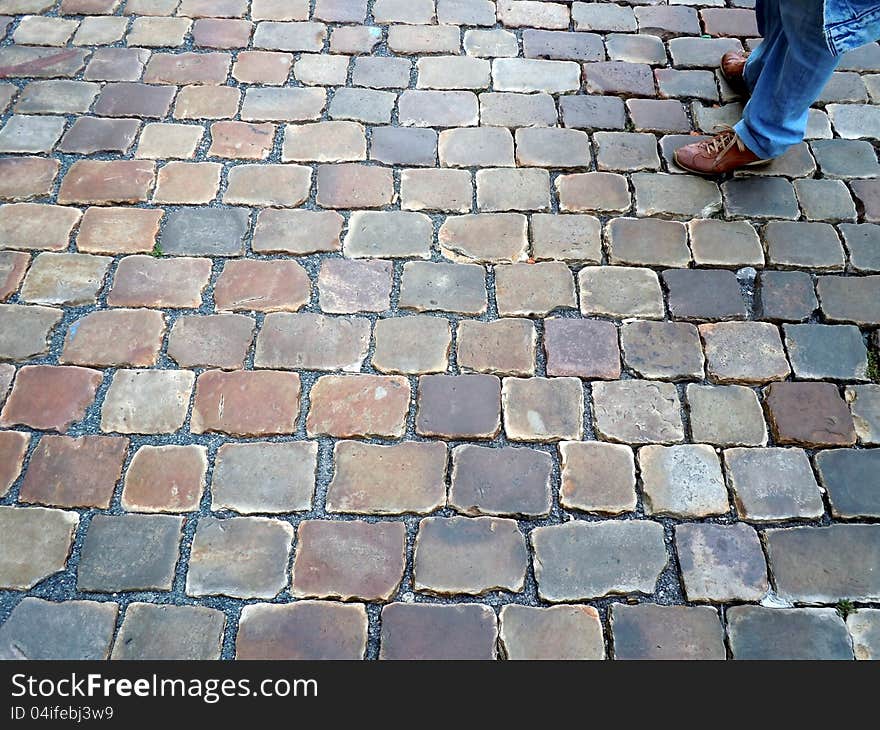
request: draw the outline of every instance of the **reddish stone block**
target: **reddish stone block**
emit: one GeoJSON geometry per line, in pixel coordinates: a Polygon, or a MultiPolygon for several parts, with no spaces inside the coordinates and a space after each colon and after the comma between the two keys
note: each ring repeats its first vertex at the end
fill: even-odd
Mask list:
{"type": "Polygon", "coordinates": [[[88,408],[94,401],[98,387],[103,379],[100,371],[79,367],[63,366],[35,365],[20,367],[11,393],[0,416],[0,426],[26,425],[36,429],[64,432],[73,423],[82,419],[88,408]]]}
{"type": "Polygon", "coordinates": [[[60,168],[60,164],[56,159],[35,157],[9,157],[0,160],[0,200],[17,201],[25,201],[33,198],[51,195],[57,173],[60,168]]]}
{"type": "Polygon", "coordinates": [[[343,375],[330,375],[319,378],[310,391],[311,404],[306,423],[309,436],[327,435],[339,438],[364,437],[374,436],[378,437],[399,438],[404,435],[406,415],[409,407],[411,393],[408,380],[401,376],[343,375]]]}
{"type": "Polygon", "coordinates": [[[217,85],[225,83],[231,62],[231,54],[219,52],[207,53],[156,53],[152,55],[145,70],[143,79],[145,83],[182,85],[191,84],[217,85]]]}
{"type": "Polygon", "coordinates": [[[165,331],[164,315],[158,311],[139,309],[112,309],[91,312],[71,325],[59,362],[66,364],[87,365],[97,367],[148,367],[156,364],[165,331]]]}
{"type": "Polygon", "coordinates": [[[211,134],[212,142],[208,152],[208,156],[235,159],[265,159],[272,147],[275,133],[275,126],[270,123],[255,123],[232,121],[221,121],[211,124],[211,134]]]}
{"type": "Polygon", "coordinates": [[[307,274],[300,264],[294,261],[276,260],[268,261],[246,260],[235,260],[226,263],[214,289],[215,306],[220,310],[243,311],[297,311],[308,303],[311,293],[311,284],[307,274]]]}
{"type": "Polygon", "coordinates": [[[30,257],[27,253],[11,252],[0,252],[0,302],[4,301],[17,291],[30,262],[30,257]]]}
{"type": "Polygon", "coordinates": [[[160,209],[90,207],[86,210],[79,225],[76,242],[77,248],[80,252],[122,254],[147,253],[153,249],[161,220],[164,212],[160,209]]]}
{"type": "Polygon", "coordinates": [[[78,160],[69,169],[62,182],[57,201],[61,204],[89,204],[134,203],[147,201],[155,176],[155,162],[140,160],[78,160]]]}
{"type": "Polygon", "coordinates": [[[62,507],[95,507],[106,510],[109,506],[116,484],[120,478],[129,441],[126,437],[88,436],[73,438],[65,436],[44,435],[38,444],[31,459],[21,488],[20,501],[62,507]]]}
{"type": "Polygon", "coordinates": [[[850,446],[856,443],[855,427],[849,408],[834,384],[818,382],[785,382],[771,384],[766,391],[765,406],[772,431],[778,444],[795,444],[809,447],[850,446]]]}
{"type": "Polygon", "coordinates": [[[620,376],[621,368],[617,329],[612,323],[605,321],[581,319],[554,319],[545,320],[544,348],[547,356],[547,375],[552,376],[573,376],[592,379],[616,379],[620,376]]]}
{"type": "Polygon", "coordinates": [[[252,22],[245,20],[210,18],[200,18],[195,21],[192,30],[194,45],[198,47],[221,49],[229,49],[244,48],[248,45],[253,27],[252,22]]]}
{"type": "Polygon", "coordinates": [[[122,508],[132,512],[190,512],[198,509],[205,484],[205,478],[208,465],[206,447],[196,445],[182,446],[143,446],[135,453],[127,470],[121,500],[122,508]]]}
{"type": "Polygon", "coordinates": [[[252,341],[255,324],[254,320],[244,315],[228,314],[183,316],[176,321],[169,337],[168,355],[182,367],[215,367],[225,369],[243,369],[248,349],[252,341]]]}
{"type": "Polygon", "coordinates": [[[115,279],[107,299],[108,305],[112,307],[197,308],[201,306],[202,292],[208,284],[211,276],[211,259],[191,258],[154,258],[147,256],[132,256],[121,259],[117,269],[115,279]]]}
{"type": "Polygon", "coordinates": [[[11,431],[1,431],[0,436],[0,497],[5,496],[9,489],[19,476],[30,441],[30,434],[11,431]]]}
{"type": "Polygon", "coordinates": [[[0,248],[9,248],[31,250],[52,250],[59,251],[67,249],[71,232],[82,214],[78,209],[66,207],[33,203],[14,203],[0,206],[0,248]]]}

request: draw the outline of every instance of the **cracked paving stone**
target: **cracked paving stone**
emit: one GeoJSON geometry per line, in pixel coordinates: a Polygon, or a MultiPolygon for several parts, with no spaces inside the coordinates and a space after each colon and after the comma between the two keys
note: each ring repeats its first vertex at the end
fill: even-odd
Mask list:
{"type": "Polygon", "coordinates": [[[198,376],[192,410],[191,427],[192,433],[223,433],[243,437],[250,437],[294,433],[299,412],[300,379],[298,374],[278,371],[239,371],[225,372],[217,370],[208,370],[198,376]]]}
{"type": "Polygon", "coordinates": [[[255,443],[227,443],[220,446],[216,456],[211,485],[211,508],[215,511],[230,510],[242,514],[304,512],[311,510],[315,488],[318,446],[313,442],[261,442],[255,443]]]}
{"type": "Polygon", "coordinates": [[[624,323],[620,331],[621,342],[626,366],[642,377],[664,380],[699,379],[703,378],[704,360],[698,330],[694,325],[680,322],[633,321],[624,323]]]}
{"type": "Polygon", "coordinates": [[[481,595],[491,591],[504,591],[521,592],[524,588],[528,557],[525,541],[514,520],[489,517],[437,517],[421,519],[415,545],[414,564],[414,590],[436,595],[451,595],[458,594],[481,595]]]}
{"type": "Polygon", "coordinates": [[[186,594],[194,597],[220,595],[236,598],[254,598],[273,599],[288,583],[287,568],[295,529],[287,522],[259,517],[236,517],[222,520],[203,516],[199,521],[193,541],[186,579],[186,594]]]}
{"type": "Polygon", "coordinates": [[[169,515],[148,515],[128,514],[115,516],[100,514],[93,517],[87,529],[77,570],[77,590],[85,592],[114,592],[138,590],[170,591],[179,555],[183,518],[169,515]]]}
{"type": "Polygon", "coordinates": [[[698,327],[704,343],[708,377],[711,381],[722,384],[733,383],[758,384],[787,378],[791,371],[777,327],[769,323],[757,322],[722,322],[713,324],[703,324],[698,327]]]}
{"type": "Polygon", "coordinates": [[[145,434],[177,432],[184,425],[195,378],[195,374],[188,371],[166,370],[120,370],[115,373],[101,410],[101,429],[106,432],[145,434]]]}
{"type": "MultiPolygon", "coordinates": [[[[31,438],[30,434],[13,431],[2,431],[0,435],[0,497],[4,497],[20,475],[31,438]]],[[[3,389],[0,382],[0,393],[3,389]]]]}
{"type": "Polygon", "coordinates": [[[16,304],[0,304],[0,359],[15,361],[28,360],[48,353],[50,335],[63,316],[61,309],[39,306],[24,306],[16,304]]]}
{"type": "Polygon", "coordinates": [[[493,448],[469,445],[454,448],[449,503],[452,508],[466,515],[523,516],[536,517],[549,515],[552,499],[550,482],[552,466],[551,458],[545,452],[524,448],[493,448]]]}
{"type": "Polygon", "coordinates": [[[598,434],[604,439],[633,444],[660,443],[678,443],[684,441],[684,431],[681,418],[679,397],[675,386],[669,383],[635,380],[600,382],[593,383],[593,413],[598,434]]]}
{"type": "Polygon", "coordinates": [[[311,389],[311,402],[306,422],[306,430],[310,436],[330,436],[338,438],[369,437],[402,438],[404,434],[406,417],[411,399],[410,385],[407,379],[401,376],[352,375],[328,375],[320,377],[311,389]]]}
{"type": "Polygon", "coordinates": [[[853,652],[846,626],[833,608],[801,608],[783,609],[758,606],[733,606],[727,612],[729,645],[734,659],[765,660],[852,660],[853,652]]]}
{"type": "Polygon", "coordinates": [[[638,605],[614,604],[611,610],[611,629],[613,634],[615,659],[633,660],[724,660],[726,656],[724,641],[724,633],[717,611],[709,606],[669,606],[646,603],[638,605]]]}
{"type": "Polygon", "coordinates": [[[500,612],[500,639],[506,659],[514,660],[596,660],[605,658],[605,651],[601,619],[596,609],[589,606],[572,605],[541,608],[511,604],[503,606],[500,612]]]}
{"type": "Polygon", "coordinates": [[[504,415],[504,428],[508,438],[513,441],[533,441],[544,442],[581,439],[583,435],[584,405],[583,387],[580,379],[574,377],[552,378],[505,378],[502,393],[502,407],[504,415]]]}
{"type": "Polygon", "coordinates": [[[822,451],[815,457],[816,467],[819,478],[828,494],[833,516],[841,518],[880,517],[880,450],[869,449],[865,450],[836,449],[822,451]]]}
{"type": "Polygon", "coordinates": [[[83,419],[88,409],[93,403],[102,380],[102,372],[85,368],[70,366],[33,365],[21,367],[18,372],[11,392],[0,415],[0,427],[22,425],[41,430],[64,432],[74,423],[83,419]]]}
{"type": "Polygon", "coordinates": [[[496,613],[487,605],[470,603],[441,605],[422,603],[414,604],[392,603],[383,607],[381,615],[380,659],[391,660],[495,660],[498,631],[496,613]]]}
{"type": "Polygon", "coordinates": [[[611,520],[594,523],[575,521],[560,525],[535,528],[530,535],[534,552],[534,564],[539,597],[552,603],[599,598],[607,595],[650,594],[654,592],[656,583],[668,560],[663,539],[663,528],[657,523],[646,521],[624,521],[611,520]],[[586,553],[595,557],[589,561],[582,560],[586,553]]]}
{"type": "Polygon", "coordinates": [[[527,217],[519,213],[481,213],[477,214],[448,217],[439,229],[438,238],[442,254],[453,261],[469,262],[474,261],[492,263],[508,263],[525,260],[528,246],[527,217]]]}
{"type": "Polygon", "coordinates": [[[226,619],[222,611],[202,606],[191,606],[159,605],[135,602],[128,606],[110,657],[115,660],[158,660],[203,661],[220,659],[226,619]]]}
{"type": "Polygon", "coordinates": [[[581,320],[562,318],[545,319],[544,346],[547,359],[546,369],[549,376],[570,376],[594,379],[617,379],[621,372],[617,330],[611,323],[598,320],[581,320]]]}
{"type": "Polygon", "coordinates": [[[18,508],[4,505],[0,510],[0,586],[5,589],[27,591],[46,578],[65,569],[79,520],[78,513],[37,507],[31,508],[18,508]]]}
{"type": "Polygon", "coordinates": [[[637,503],[635,463],[632,450],[628,445],[588,442],[562,442],[559,446],[561,458],[561,477],[560,502],[563,507],[582,511],[614,515],[635,510],[637,503]]]}
{"type": "Polygon", "coordinates": [[[753,528],[742,523],[730,525],[692,523],[679,525],[675,529],[675,541],[684,587],[688,600],[698,602],[727,603],[735,601],[760,601],[768,590],[767,567],[757,532],[753,528]]]}
{"type": "Polygon", "coordinates": [[[767,442],[767,431],[760,402],[755,391],[747,387],[735,385],[719,386],[688,384],[687,389],[687,398],[692,436],[695,442],[706,443],[718,446],[764,446],[767,442]]]}
{"type": "MultiPolygon", "coordinates": [[[[880,445],[880,385],[861,385],[846,388],[845,397],[850,407],[859,441],[864,445],[880,445]]],[[[0,391],[3,391],[2,384],[0,384],[0,391]]]]}
{"type": "Polygon", "coordinates": [[[334,446],[334,476],[328,487],[326,502],[327,511],[333,513],[376,514],[427,514],[446,505],[446,474],[447,450],[444,444],[433,442],[422,443],[406,442],[389,446],[350,441],[339,441],[334,446]]]}
{"type": "Polygon", "coordinates": [[[375,347],[371,360],[373,367],[383,373],[406,374],[441,373],[446,372],[452,343],[452,336],[449,322],[445,319],[426,315],[403,316],[377,320],[374,326],[374,335],[375,347]]]}
{"type": "Polygon", "coordinates": [[[344,600],[362,600],[372,602],[387,602],[392,598],[403,578],[405,563],[406,526],[399,522],[384,522],[307,520],[299,524],[295,559],[292,568],[291,594],[299,598],[334,598],[344,600]]]}
{"type": "Polygon", "coordinates": [[[161,512],[179,513],[197,511],[203,494],[208,463],[206,447],[194,445],[181,446],[169,445],[165,446],[143,446],[138,449],[131,461],[126,472],[121,500],[122,507],[127,511],[148,513],[161,512]]]}
{"type": "Polygon", "coordinates": [[[166,329],[165,318],[161,312],[141,309],[113,309],[90,312],[69,327],[63,350],[59,358],[59,363],[99,367],[148,367],[156,364],[166,329]]]}
{"type": "Polygon", "coordinates": [[[868,364],[867,353],[859,328],[849,325],[785,324],[784,329],[786,346],[795,376],[800,379],[809,380],[827,379],[851,381],[866,380],[868,364]]]}
{"type": "Polygon", "coordinates": [[[501,380],[496,375],[427,375],[419,377],[418,396],[418,407],[416,417],[416,430],[419,435],[456,438],[493,439],[501,430],[501,380]]]}
{"type": "Polygon", "coordinates": [[[254,364],[258,368],[321,370],[341,370],[351,372],[359,372],[368,353],[370,341],[370,321],[363,317],[341,318],[307,312],[297,313],[277,312],[268,314],[257,337],[254,364]]]}
{"type": "Polygon", "coordinates": [[[119,607],[116,603],[78,600],[55,602],[33,597],[25,597],[13,610],[0,630],[0,659],[59,660],[106,660],[109,655],[119,607]]]}
{"type": "Polygon", "coordinates": [[[245,606],[241,615],[236,641],[236,658],[243,660],[251,659],[300,660],[352,660],[364,658],[368,635],[368,618],[363,604],[344,604],[332,601],[302,600],[287,604],[272,604],[258,603],[245,606]]]}
{"type": "Polygon", "coordinates": [[[729,511],[728,495],[719,458],[713,447],[703,444],[686,444],[669,447],[650,445],[639,450],[639,462],[642,478],[646,514],[656,514],[684,518],[695,518],[724,514],[729,511]]]}
{"type": "Polygon", "coordinates": [[[214,288],[214,302],[218,310],[270,312],[296,311],[302,308],[309,302],[311,294],[311,283],[303,267],[297,261],[236,259],[226,262],[214,288]]]}
{"type": "Polygon", "coordinates": [[[536,338],[535,327],[530,321],[518,318],[504,318],[490,321],[464,320],[459,321],[456,341],[458,366],[465,372],[477,372],[504,375],[531,375],[535,372],[536,338]]]}
{"type": "Polygon", "coordinates": [[[849,446],[857,442],[852,415],[836,386],[830,383],[787,382],[770,384],[767,389],[765,397],[765,406],[769,423],[776,441],[781,444],[792,444],[810,447],[835,446],[849,446]]]}

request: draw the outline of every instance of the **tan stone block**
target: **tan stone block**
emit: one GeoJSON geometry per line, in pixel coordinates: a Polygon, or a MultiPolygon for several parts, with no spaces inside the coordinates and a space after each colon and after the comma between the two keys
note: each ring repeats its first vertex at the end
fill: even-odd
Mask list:
{"type": "Polygon", "coordinates": [[[208,466],[206,447],[196,445],[180,446],[170,445],[166,446],[142,446],[134,455],[127,469],[121,500],[122,508],[131,512],[189,512],[197,510],[205,487],[205,477],[208,466]]]}
{"type": "Polygon", "coordinates": [[[410,402],[410,386],[406,378],[398,376],[346,375],[327,375],[318,379],[311,391],[311,404],[306,423],[309,435],[330,435],[338,438],[367,437],[371,436],[394,438],[400,438],[404,435],[406,416],[410,402]]]}

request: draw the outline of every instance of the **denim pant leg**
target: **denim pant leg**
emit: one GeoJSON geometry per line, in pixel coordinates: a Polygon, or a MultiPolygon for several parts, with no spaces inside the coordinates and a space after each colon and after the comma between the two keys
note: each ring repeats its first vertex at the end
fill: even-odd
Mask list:
{"type": "Polygon", "coordinates": [[[750,53],[743,72],[744,80],[749,90],[753,91],[769,56],[779,52],[779,44],[785,46],[787,42],[783,29],[779,8],[779,0],[756,0],[756,11],[759,28],[762,32],[762,41],[755,50],[750,53]]]}
{"type": "Polygon", "coordinates": [[[765,159],[781,155],[791,146],[802,141],[806,128],[809,108],[819,95],[839,62],[839,57],[832,54],[825,41],[823,33],[823,0],[759,0],[760,9],[769,23],[764,29],[771,41],[755,62],[761,64],[753,88],[751,97],[744,110],[743,119],[735,126],[735,130],[748,148],[758,156],[765,159]]]}

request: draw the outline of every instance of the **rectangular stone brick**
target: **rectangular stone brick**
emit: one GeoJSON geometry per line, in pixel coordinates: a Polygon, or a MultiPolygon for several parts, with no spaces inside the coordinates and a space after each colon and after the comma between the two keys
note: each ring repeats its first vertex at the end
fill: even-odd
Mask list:
{"type": "Polygon", "coordinates": [[[22,508],[3,506],[0,511],[0,583],[6,589],[27,591],[46,578],[64,570],[80,517],[74,512],[36,508],[22,508]]]}
{"type": "Polygon", "coordinates": [[[59,361],[63,364],[86,365],[96,367],[148,367],[156,364],[165,333],[165,320],[162,313],[150,310],[134,309],[113,309],[90,312],[70,326],[59,361]]]}
{"type": "Polygon", "coordinates": [[[76,208],[34,203],[13,203],[0,206],[0,249],[51,250],[59,251],[67,249],[71,232],[82,216],[81,212],[76,208]]]}
{"type": "Polygon", "coordinates": [[[31,365],[19,369],[11,392],[0,415],[0,426],[24,425],[36,429],[64,432],[74,423],[83,419],[94,400],[103,375],[100,371],[85,368],[69,366],[31,365]]]}
{"type": "Polygon", "coordinates": [[[97,160],[78,160],[73,164],[64,177],[58,195],[58,203],[63,204],[97,204],[146,202],[153,186],[155,174],[155,163],[151,161],[127,160],[102,161],[97,160]]]}
{"type": "Polygon", "coordinates": [[[411,392],[408,380],[401,376],[345,375],[327,375],[319,378],[310,391],[311,405],[306,422],[306,429],[310,436],[327,435],[338,438],[371,437],[401,438],[404,434],[406,416],[409,408],[411,392]]]}
{"type": "Polygon", "coordinates": [[[280,312],[267,315],[257,338],[254,365],[258,368],[360,371],[368,351],[370,340],[370,322],[364,317],[334,317],[308,312],[294,314],[280,312]]]}
{"type": "Polygon", "coordinates": [[[310,301],[311,283],[304,269],[297,261],[235,259],[226,263],[216,283],[214,291],[214,302],[218,310],[237,311],[297,311],[310,301]]]}
{"type": "Polygon", "coordinates": [[[420,435],[454,438],[493,438],[499,433],[501,426],[501,379],[492,375],[426,375],[419,378],[418,408],[416,418],[416,430],[420,435]]]}
{"type": "Polygon", "coordinates": [[[470,603],[449,605],[440,605],[421,603],[392,603],[382,608],[381,620],[380,659],[487,660],[495,658],[498,633],[496,616],[492,608],[483,604],[470,603]]]}
{"type": "Polygon", "coordinates": [[[201,306],[202,292],[208,285],[211,273],[211,260],[202,258],[154,258],[147,256],[130,256],[122,259],[118,265],[114,281],[107,300],[109,306],[171,308],[197,308],[201,306]]]}

